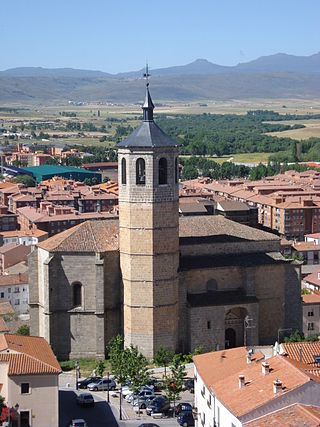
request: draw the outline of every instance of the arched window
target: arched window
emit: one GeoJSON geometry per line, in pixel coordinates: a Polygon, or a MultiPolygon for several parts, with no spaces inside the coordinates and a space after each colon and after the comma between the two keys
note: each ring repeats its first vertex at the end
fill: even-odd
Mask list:
{"type": "Polygon", "coordinates": [[[121,177],[122,177],[121,181],[124,186],[126,183],[126,159],[124,158],[122,158],[121,165],[121,177]]]}
{"type": "Polygon", "coordinates": [[[145,160],[141,158],[139,158],[136,162],[136,185],[145,185],[146,180],[145,179],[145,160]]]}
{"type": "Polygon", "coordinates": [[[175,183],[178,183],[178,175],[179,177],[178,172],[178,158],[176,158],[175,161],[175,183]]]}
{"type": "Polygon", "coordinates": [[[71,290],[72,306],[75,307],[80,307],[82,304],[82,285],[80,282],[76,282],[72,284],[71,290]]]}
{"type": "Polygon", "coordinates": [[[159,185],[162,185],[167,184],[167,161],[165,158],[161,158],[159,161],[159,185]]]}

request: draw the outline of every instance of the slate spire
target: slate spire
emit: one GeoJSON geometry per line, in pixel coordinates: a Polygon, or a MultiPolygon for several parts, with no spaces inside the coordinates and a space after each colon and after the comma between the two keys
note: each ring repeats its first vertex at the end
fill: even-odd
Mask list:
{"type": "Polygon", "coordinates": [[[149,92],[149,82],[148,78],[150,75],[148,71],[148,63],[146,66],[146,71],[143,76],[146,80],[146,94],[144,103],[142,107],[143,111],[143,121],[152,122],[153,120],[153,113],[154,105],[152,101],[151,96],[149,92]]]}

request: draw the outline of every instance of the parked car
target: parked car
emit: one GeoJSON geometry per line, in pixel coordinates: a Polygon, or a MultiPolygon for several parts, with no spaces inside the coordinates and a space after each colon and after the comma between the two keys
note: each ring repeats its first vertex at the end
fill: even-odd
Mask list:
{"type": "Polygon", "coordinates": [[[99,382],[102,378],[103,377],[95,376],[90,376],[85,379],[80,381],[78,381],[78,388],[82,389],[86,389],[89,384],[95,383],[99,382]]]}
{"type": "Polygon", "coordinates": [[[89,384],[87,388],[91,391],[105,391],[109,389],[111,392],[111,390],[115,390],[116,386],[116,383],[111,379],[103,378],[98,382],[89,384]]]}
{"type": "MultiPolygon", "coordinates": [[[[139,395],[140,397],[147,396],[150,398],[155,398],[153,390],[148,387],[149,386],[144,386],[144,387],[140,389],[139,395]]],[[[128,402],[132,402],[133,399],[137,398],[138,394],[134,394],[133,392],[126,394],[125,398],[128,402]]]]}
{"type": "Polygon", "coordinates": [[[67,425],[67,427],[88,427],[88,425],[84,419],[72,419],[67,425]]]}
{"type": "Polygon", "coordinates": [[[180,415],[183,412],[188,411],[192,411],[192,405],[189,403],[181,402],[176,406],[175,411],[176,415],[180,415]]]}
{"type": "Polygon", "coordinates": [[[141,424],[137,427],[160,427],[159,425],[152,423],[144,423],[142,424],[141,424]]]}
{"type": "Polygon", "coordinates": [[[181,413],[177,419],[179,425],[180,425],[184,427],[194,426],[195,424],[192,412],[188,410],[181,413]]]}
{"type": "Polygon", "coordinates": [[[94,406],[94,399],[91,393],[80,393],[76,398],[76,402],[81,406],[94,406]]]}
{"type": "Polygon", "coordinates": [[[135,398],[131,401],[131,405],[135,407],[138,407],[139,404],[139,409],[146,409],[147,406],[150,400],[151,398],[151,400],[156,397],[154,394],[151,396],[139,396],[139,399],[136,395],[135,398]]]}
{"type": "Polygon", "coordinates": [[[167,400],[165,396],[157,396],[149,403],[146,409],[146,411],[147,415],[151,415],[154,413],[165,413],[169,411],[170,407],[170,403],[168,399],[167,400]]]}
{"type": "Polygon", "coordinates": [[[194,379],[188,379],[187,381],[186,379],[185,385],[185,389],[190,391],[190,393],[194,393],[194,379]]]}

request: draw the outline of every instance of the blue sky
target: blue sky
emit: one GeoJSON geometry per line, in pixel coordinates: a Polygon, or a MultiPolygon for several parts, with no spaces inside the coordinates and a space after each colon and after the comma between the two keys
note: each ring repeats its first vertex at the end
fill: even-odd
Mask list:
{"type": "Polygon", "coordinates": [[[283,52],[298,55],[310,55],[320,50],[320,28],[319,24],[320,8],[320,0],[156,0],[2,0],[0,12],[1,70],[21,66],[68,67],[100,70],[113,73],[139,69],[143,67],[147,58],[151,68],[155,68],[186,64],[198,58],[205,58],[212,62],[224,65],[232,65],[254,59],[260,56],[283,52]]]}

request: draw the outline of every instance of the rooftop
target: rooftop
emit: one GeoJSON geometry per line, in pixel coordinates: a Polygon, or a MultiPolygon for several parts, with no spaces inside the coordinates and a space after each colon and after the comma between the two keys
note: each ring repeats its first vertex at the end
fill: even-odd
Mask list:
{"type": "Polygon", "coordinates": [[[102,253],[108,251],[118,250],[118,220],[112,220],[89,221],[84,222],[58,234],[38,244],[39,247],[50,252],[67,252],[71,251],[76,252],[85,252],[102,253]]]}
{"type": "Polygon", "coordinates": [[[10,302],[11,301],[3,301],[1,302],[0,303],[0,316],[3,315],[10,314],[14,314],[15,312],[10,302]]]}
{"type": "Polygon", "coordinates": [[[300,358],[302,358],[301,362],[312,367],[318,367],[319,364],[315,364],[314,356],[320,356],[320,341],[314,342],[304,342],[282,343],[281,345],[283,350],[287,357],[300,363],[300,358]]]}
{"type": "Polygon", "coordinates": [[[291,427],[297,427],[301,426],[306,427],[320,427],[320,407],[313,406],[309,405],[305,405],[296,403],[268,414],[264,416],[259,418],[243,424],[243,427],[268,427],[272,426],[291,427]]]}
{"type": "Polygon", "coordinates": [[[0,363],[5,362],[9,363],[8,376],[38,374],[59,374],[61,369],[55,357],[51,348],[45,339],[41,337],[16,335],[14,334],[0,334],[0,363]]]}
{"type": "Polygon", "coordinates": [[[306,294],[302,295],[303,304],[320,304],[320,295],[313,293],[311,294],[306,294]]]}
{"type": "Polygon", "coordinates": [[[28,273],[19,274],[18,272],[18,274],[0,275],[0,286],[6,286],[23,284],[27,284],[28,282],[28,273]]]}

